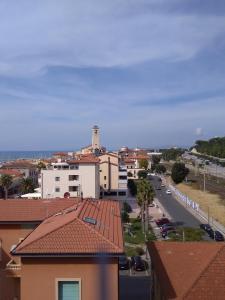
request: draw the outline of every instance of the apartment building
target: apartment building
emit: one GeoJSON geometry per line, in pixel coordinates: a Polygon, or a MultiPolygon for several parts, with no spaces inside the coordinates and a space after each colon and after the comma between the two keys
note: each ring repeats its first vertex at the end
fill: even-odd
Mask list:
{"type": "Polygon", "coordinates": [[[42,299],[67,300],[98,300],[103,299],[118,300],[118,256],[124,252],[119,202],[111,200],[95,200],[78,198],[74,199],[20,200],[0,200],[0,300],[12,299],[17,300],[38,300],[42,299]]]}
{"type": "Polygon", "coordinates": [[[28,160],[17,160],[9,162],[3,164],[2,169],[12,170],[16,170],[23,174],[24,178],[30,177],[32,180],[35,186],[38,184],[38,175],[39,173],[37,167],[32,161],[28,160]]]}
{"type": "Polygon", "coordinates": [[[109,197],[107,196],[114,197],[125,198],[127,195],[127,171],[125,167],[121,165],[120,166],[119,158],[118,154],[110,152],[105,153],[99,156],[100,164],[100,178],[101,196],[104,197],[109,197]]]}
{"type": "Polygon", "coordinates": [[[90,154],[86,156],[82,156],[76,159],[63,162],[53,163],[45,170],[41,170],[41,177],[40,181],[41,185],[41,194],[42,198],[53,198],[60,197],[58,198],[70,197],[99,198],[100,193],[99,170],[99,159],[90,154]]]}
{"type": "Polygon", "coordinates": [[[146,154],[138,155],[137,154],[135,155],[131,154],[133,155],[129,155],[123,158],[123,162],[127,170],[128,176],[131,179],[137,179],[139,171],[143,171],[144,169],[141,167],[140,162],[142,160],[147,160],[148,162],[148,169],[152,168],[151,167],[150,157],[146,154]]]}

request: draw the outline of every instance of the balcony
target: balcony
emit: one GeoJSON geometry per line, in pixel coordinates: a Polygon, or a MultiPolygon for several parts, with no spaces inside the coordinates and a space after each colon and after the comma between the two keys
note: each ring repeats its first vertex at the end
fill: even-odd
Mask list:
{"type": "Polygon", "coordinates": [[[7,263],[5,270],[7,278],[8,277],[20,277],[21,275],[21,265],[20,263],[16,263],[13,259],[11,260],[7,263]]]}

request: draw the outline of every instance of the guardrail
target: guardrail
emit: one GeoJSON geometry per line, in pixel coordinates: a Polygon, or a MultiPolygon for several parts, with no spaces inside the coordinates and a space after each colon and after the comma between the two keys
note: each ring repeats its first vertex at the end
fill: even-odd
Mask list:
{"type": "Polygon", "coordinates": [[[213,217],[201,210],[199,204],[191,199],[186,195],[181,192],[175,187],[171,184],[169,184],[169,188],[173,193],[176,197],[175,198],[187,209],[194,215],[201,218],[202,219],[208,223],[213,227],[221,232],[225,235],[225,227],[216,220],[213,217]]]}

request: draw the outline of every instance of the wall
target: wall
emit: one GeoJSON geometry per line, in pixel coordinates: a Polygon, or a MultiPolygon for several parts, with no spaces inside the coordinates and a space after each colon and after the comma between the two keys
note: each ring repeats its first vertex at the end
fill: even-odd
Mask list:
{"type": "Polygon", "coordinates": [[[0,300],[10,300],[14,298],[12,297],[17,297],[19,300],[19,292],[20,270],[16,271],[12,271],[6,270],[6,265],[12,258],[18,265],[20,262],[20,257],[15,257],[10,255],[10,252],[12,245],[18,244],[20,238],[26,237],[33,229],[36,226],[31,224],[30,225],[10,224],[0,224],[0,238],[2,242],[1,252],[0,267],[0,300]]]}
{"type": "Polygon", "coordinates": [[[99,292],[99,285],[104,282],[107,276],[107,284],[108,298],[104,298],[104,300],[118,300],[118,266],[116,258],[111,258],[107,265],[107,272],[101,275],[99,267],[99,261],[93,258],[22,258],[22,267],[21,290],[21,299],[24,300],[56,300],[56,279],[59,278],[81,278],[81,300],[101,300],[99,292]]]}
{"type": "Polygon", "coordinates": [[[69,186],[77,186],[79,191],[70,192],[71,197],[75,197],[80,196],[82,191],[84,197],[99,198],[99,166],[96,164],[80,164],[78,169],[76,170],[71,169],[67,170],[41,170],[42,178],[42,185],[41,190],[42,194],[42,198],[52,198],[59,197],[63,198],[65,193],[69,191],[69,186]],[[69,175],[78,175],[80,179],[73,181],[69,181],[69,175]],[[60,187],[60,192],[55,192],[56,187],[60,187]],[[60,177],[60,181],[55,181],[55,177],[60,177]]]}
{"type": "Polygon", "coordinates": [[[118,160],[118,156],[116,155],[105,154],[100,156],[99,155],[100,163],[100,171],[101,169],[100,176],[100,186],[105,190],[117,190],[118,188],[118,179],[119,173],[118,160]],[[106,180],[105,178],[106,176],[106,180]]]}

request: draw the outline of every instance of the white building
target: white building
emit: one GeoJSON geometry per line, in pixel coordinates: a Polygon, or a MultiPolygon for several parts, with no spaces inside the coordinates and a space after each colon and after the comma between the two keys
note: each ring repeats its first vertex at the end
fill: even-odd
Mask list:
{"type": "Polygon", "coordinates": [[[98,198],[99,198],[100,194],[99,169],[99,160],[95,157],[86,156],[87,157],[69,161],[65,162],[60,162],[53,164],[49,169],[41,171],[41,194],[42,198],[54,198],[59,197],[61,198],[70,196],[71,197],[98,198]]]}

